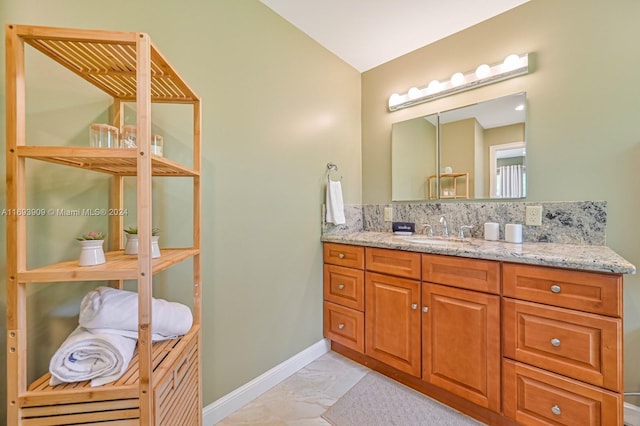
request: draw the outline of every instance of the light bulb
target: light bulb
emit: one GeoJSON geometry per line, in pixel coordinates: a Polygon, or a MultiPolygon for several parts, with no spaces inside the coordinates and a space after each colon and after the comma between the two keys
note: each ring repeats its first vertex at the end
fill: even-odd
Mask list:
{"type": "Polygon", "coordinates": [[[475,73],[478,78],[481,79],[487,77],[490,73],[490,69],[489,65],[485,64],[481,64],[483,65],[478,66],[475,73]]]}
{"type": "Polygon", "coordinates": [[[428,87],[428,91],[431,93],[437,92],[441,90],[441,83],[437,80],[433,80],[429,83],[428,87]]]}
{"type": "Polygon", "coordinates": [[[463,74],[461,72],[457,72],[453,74],[450,81],[453,86],[458,86],[464,83],[465,78],[463,74]]]}
{"type": "Polygon", "coordinates": [[[413,87],[409,89],[408,94],[409,98],[412,99],[416,99],[420,97],[421,95],[421,90],[415,87],[413,87]]]}
{"type": "Polygon", "coordinates": [[[395,106],[401,103],[402,98],[401,97],[398,93],[395,93],[391,95],[389,99],[389,107],[395,106]]]}
{"type": "Polygon", "coordinates": [[[519,56],[515,54],[510,54],[512,55],[507,56],[504,61],[503,63],[503,67],[505,71],[510,71],[515,69],[519,67],[520,63],[520,58],[519,56]]]}
{"type": "Polygon", "coordinates": [[[525,108],[524,104],[519,104],[521,105],[516,106],[515,110],[517,111],[521,111],[525,109],[525,108]]]}

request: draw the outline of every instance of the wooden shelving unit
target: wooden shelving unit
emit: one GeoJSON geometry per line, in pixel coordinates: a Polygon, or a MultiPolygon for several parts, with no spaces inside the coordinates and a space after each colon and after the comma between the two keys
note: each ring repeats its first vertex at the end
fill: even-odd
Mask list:
{"type": "Polygon", "coordinates": [[[110,216],[109,221],[109,246],[116,249],[106,253],[106,264],[79,268],[76,260],[27,269],[26,216],[7,215],[7,343],[8,425],[99,424],[103,426],[118,425],[198,425],[202,424],[201,345],[201,271],[200,247],[201,199],[200,173],[201,165],[201,101],[144,33],[40,27],[8,24],[6,28],[6,141],[7,211],[27,209],[25,197],[27,159],[53,163],[111,175],[110,208],[122,210],[124,203],[124,176],[135,176],[137,192],[137,221],[139,244],[139,256],[123,255],[123,216],[110,216]],[[41,283],[106,280],[121,289],[125,280],[138,280],[139,334],[137,351],[125,375],[116,382],[93,389],[88,382],[50,386],[48,373],[31,383],[27,384],[27,331],[26,326],[27,286],[41,283]],[[135,102],[138,146],[134,149],[111,149],[74,146],[32,146],[26,141],[25,45],[31,46],[112,97],[112,124],[122,130],[124,123],[124,103],[135,102]],[[154,177],[185,177],[193,180],[193,246],[184,248],[162,249],[162,257],[151,259],[152,199],[151,182],[154,177]],[[193,305],[194,325],[187,334],[178,339],[152,343],[151,317],[152,279],[154,275],[187,259],[193,259],[193,305]],[[193,105],[193,165],[189,167],[160,156],[151,155],[151,105],[155,102],[193,105]]]}
{"type": "Polygon", "coordinates": [[[429,199],[469,199],[469,173],[442,173],[439,175],[434,175],[429,176],[427,184],[429,193],[429,199]],[[438,192],[438,176],[439,176],[440,190],[442,192],[445,186],[453,193],[446,195],[442,193],[438,196],[436,195],[438,192]],[[459,178],[463,180],[462,185],[458,185],[459,178]],[[447,185],[443,185],[443,181],[447,181],[447,185]],[[459,191],[458,187],[463,188],[459,191]]]}

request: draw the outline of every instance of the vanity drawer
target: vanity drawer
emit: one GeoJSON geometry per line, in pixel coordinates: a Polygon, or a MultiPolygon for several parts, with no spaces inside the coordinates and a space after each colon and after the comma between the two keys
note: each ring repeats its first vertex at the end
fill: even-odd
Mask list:
{"type": "Polygon", "coordinates": [[[326,263],[353,268],[364,269],[364,247],[350,245],[331,243],[324,243],[323,247],[324,261],[326,263]]]}
{"type": "Polygon", "coordinates": [[[422,254],[422,280],[430,282],[497,294],[500,292],[500,263],[496,261],[427,254],[422,254]]]}
{"type": "Polygon", "coordinates": [[[560,269],[538,266],[504,263],[503,268],[503,295],[505,296],[589,312],[618,317],[622,317],[622,285],[623,279],[621,275],[560,269]]]}
{"type": "Polygon", "coordinates": [[[370,271],[419,280],[420,278],[420,253],[415,253],[395,250],[375,248],[366,248],[365,252],[366,258],[366,269],[370,271]]]}
{"type": "Polygon", "coordinates": [[[324,266],[324,299],[328,301],[332,302],[362,311],[364,310],[364,271],[361,270],[326,264],[324,266]]]}
{"type": "Polygon", "coordinates": [[[329,302],[324,302],[324,336],[329,339],[346,347],[350,348],[364,354],[364,313],[329,302]]]}
{"type": "Polygon", "coordinates": [[[524,362],[589,383],[616,391],[622,391],[622,321],[618,319],[532,303],[512,300],[504,298],[503,303],[503,356],[524,362]]]}
{"type": "Polygon", "coordinates": [[[505,360],[503,364],[503,414],[523,425],[567,425],[594,426],[623,425],[623,420],[621,395],[611,392],[513,361],[505,360]]]}

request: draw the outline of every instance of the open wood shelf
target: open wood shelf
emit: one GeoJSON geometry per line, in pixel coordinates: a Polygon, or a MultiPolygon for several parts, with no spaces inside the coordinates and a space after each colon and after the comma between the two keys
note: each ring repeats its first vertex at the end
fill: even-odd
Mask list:
{"type": "MultiPolygon", "coordinates": [[[[21,398],[26,406],[40,405],[44,402],[51,402],[51,398],[57,398],[54,403],[85,402],[81,399],[75,400],[76,396],[83,397],[77,394],[88,388],[97,395],[94,399],[99,400],[120,399],[120,396],[137,398],[137,386],[139,377],[138,370],[138,355],[136,350],[126,372],[117,381],[96,387],[91,387],[90,381],[85,381],[61,384],[56,386],[49,385],[50,373],[46,373],[29,385],[28,390],[21,398]],[[134,390],[129,396],[125,387],[130,387],[134,390]],[[39,400],[39,396],[46,396],[46,400],[39,400]]],[[[156,342],[152,346],[153,367],[154,375],[165,375],[175,357],[170,357],[169,354],[178,354],[183,351],[176,349],[183,349],[193,342],[200,330],[197,324],[186,334],[178,338],[156,342]]]]}
{"type": "MultiPolygon", "coordinates": [[[[7,259],[7,380],[7,425],[12,426],[28,425],[97,424],[106,426],[143,425],[181,425],[198,426],[202,424],[201,343],[201,174],[201,101],[164,57],[146,33],[59,28],[9,24],[5,26],[6,124],[6,208],[11,211],[26,210],[28,180],[27,163],[41,161],[110,175],[108,198],[110,210],[123,210],[125,202],[125,176],[136,177],[136,223],[141,244],[151,243],[153,211],[153,177],[191,177],[193,201],[191,211],[193,248],[162,248],[160,257],[125,255],[123,249],[105,253],[106,264],[80,267],[77,259],[32,268],[28,268],[27,217],[19,215],[8,216],[6,221],[7,259]],[[49,386],[49,373],[28,385],[27,373],[28,347],[27,329],[28,285],[53,282],[108,281],[111,286],[123,289],[125,280],[137,280],[138,312],[130,312],[138,318],[137,350],[126,373],[115,382],[92,388],[89,381],[49,386]],[[41,141],[36,137],[28,144],[26,49],[29,45],[112,97],[109,124],[123,131],[126,103],[136,103],[137,148],[97,148],[85,146],[37,146],[41,141]],[[152,344],[152,325],[153,275],[188,259],[192,259],[193,273],[188,286],[193,295],[193,328],[182,338],[152,344]],[[191,132],[194,144],[183,154],[192,155],[191,167],[151,153],[152,106],[153,102],[190,105],[193,111],[191,132]]],[[[122,247],[123,223],[122,216],[110,216],[108,233],[111,247],[122,247]]],[[[36,168],[35,172],[45,176],[49,170],[36,168]]]]}
{"type": "MultiPolygon", "coordinates": [[[[137,176],[137,161],[138,155],[137,150],[129,148],[55,147],[31,146],[19,146],[16,151],[19,157],[29,158],[108,174],[124,176],[137,176]]],[[[152,155],[152,176],[190,177],[200,175],[197,171],[193,170],[161,156],[152,155]]]]}
{"type": "MultiPolygon", "coordinates": [[[[27,391],[19,396],[26,424],[29,420],[36,421],[39,417],[66,416],[65,421],[80,420],[82,415],[93,416],[96,411],[101,411],[101,420],[121,419],[137,419],[139,415],[139,393],[138,388],[139,376],[138,355],[136,351],[125,374],[116,381],[97,387],[91,387],[90,381],[66,383],[55,386],[48,385],[51,377],[48,372],[36,380],[29,386],[27,391]]],[[[197,356],[198,346],[196,342],[201,328],[196,324],[189,332],[180,338],[157,342],[152,345],[152,361],[153,375],[160,387],[181,384],[166,381],[167,376],[178,373],[182,361],[191,362],[197,356]]],[[[185,380],[196,380],[192,376],[197,369],[182,371],[182,377],[170,378],[181,382],[185,380]]]]}
{"type": "MultiPolygon", "coordinates": [[[[106,263],[100,265],[80,267],[77,259],[40,267],[18,273],[18,281],[27,283],[32,282],[57,282],[103,280],[125,280],[138,278],[138,256],[124,254],[124,250],[105,252],[106,263]]],[[[161,248],[161,257],[152,260],[153,266],[153,273],[157,273],[198,254],[200,250],[193,248],[161,248]]]]}
{"type": "MultiPolygon", "coordinates": [[[[136,43],[139,38],[148,36],[143,33],[94,30],[82,30],[16,25],[16,32],[25,42],[113,97],[132,102],[136,100],[137,88],[137,60],[136,43]]],[[[200,100],[151,42],[151,102],[191,103],[200,100]]]]}

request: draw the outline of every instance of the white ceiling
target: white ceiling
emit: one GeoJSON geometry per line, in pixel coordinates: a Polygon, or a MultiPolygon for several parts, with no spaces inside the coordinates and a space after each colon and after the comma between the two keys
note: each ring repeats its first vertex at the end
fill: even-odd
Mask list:
{"type": "Polygon", "coordinates": [[[260,1],[329,50],[359,71],[363,72],[504,12],[528,1],[523,0],[265,0],[260,1]]]}

